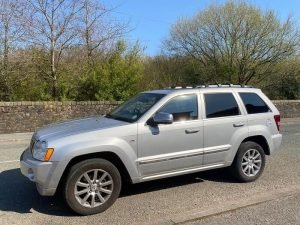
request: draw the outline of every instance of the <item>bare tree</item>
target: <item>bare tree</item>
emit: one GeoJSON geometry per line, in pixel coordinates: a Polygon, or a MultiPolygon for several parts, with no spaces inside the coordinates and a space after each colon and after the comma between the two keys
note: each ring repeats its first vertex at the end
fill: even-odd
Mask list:
{"type": "Polygon", "coordinates": [[[128,25],[120,22],[111,17],[111,13],[116,9],[114,8],[107,8],[103,5],[97,0],[82,0],[83,9],[80,20],[81,21],[79,29],[80,34],[84,43],[87,59],[90,66],[94,63],[94,52],[98,50],[102,50],[114,41],[123,35],[127,30],[128,25]]]}
{"type": "Polygon", "coordinates": [[[201,65],[209,70],[213,80],[223,79],[229,82],[238,82],[244,84],[250,82],[259,82],[272,73],[275,64],[280,61],[296,53],[299,46],[299,30],[295,27],[290,18],[282,22],[278,19],[273,11],[263,11],[244,2],[238,2],[230,1],[225,4],[217,6],[213,5],[207,9],[198,13],[197,15],[191,18],[181,19],[172,27],[169,38],[164,43],[165,49],[171,54],[191,56],[198,61],[201,65]],[[224,79],[224,72],[226,77],[224,79]]]}
{"type": "Polygon", "coordinates": [[[24,11],[24,8],[21,1],[17,0],[0,0],[0,53],[2,59],[1,63],[2,65],[0,69],[0,100],[2,94],[3,96],[2,98],[6,99],[9,95],[9,87],[8,83],[9,73],[9,56],[10,48],[16,47],[24,34],[24,30],[20,20],[22,15],[24,11]]]}
{"type": "Polygon", "coordinates": [[[57,70],[63,51],[69,47],[77,37],[76,24],[77,17],[82,7],[77,0],[27,0],[29,6],[32,10],[28,16],[26,21],[28,26],[29,39],[33,44],[38,45],[50,51],[50,55],[49,59],[50,65],[50,71],[42,71],[45,76],[50,78],[52,89],[52,97],[57,100],[58,94],[58,75],[57,70]]]}

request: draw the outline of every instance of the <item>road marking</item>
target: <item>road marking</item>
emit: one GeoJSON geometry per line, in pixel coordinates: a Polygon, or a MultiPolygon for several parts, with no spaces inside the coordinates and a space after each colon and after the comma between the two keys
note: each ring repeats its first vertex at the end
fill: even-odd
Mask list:
{"type": "Polygon", "coordinates": [[[19,162],[21,160],[12,160],[8,161],[1,161],[0,164],[9,163],[19,162]]]}

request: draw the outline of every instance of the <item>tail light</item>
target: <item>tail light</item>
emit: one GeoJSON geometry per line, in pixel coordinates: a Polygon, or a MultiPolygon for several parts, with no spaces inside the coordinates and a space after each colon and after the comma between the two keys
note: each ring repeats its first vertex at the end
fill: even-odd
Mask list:
{"type": "Polygon", "coordinates": [[[280,115],[274,115],[274,118],[278,131],[280,130],[280,115]]]}

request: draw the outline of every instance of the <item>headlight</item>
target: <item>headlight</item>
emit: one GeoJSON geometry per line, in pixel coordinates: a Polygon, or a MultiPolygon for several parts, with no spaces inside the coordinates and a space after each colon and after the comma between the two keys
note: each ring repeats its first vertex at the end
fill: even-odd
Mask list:
{"type": "Polygon", "coordinates": [[[48,148],[48,145],[46,141],[38,141],[34,143],[33,150],[32,149],[33,158],[34,158],[41,161],[49,161],[54,151],[54,149],[52,148],[48,148]]]}

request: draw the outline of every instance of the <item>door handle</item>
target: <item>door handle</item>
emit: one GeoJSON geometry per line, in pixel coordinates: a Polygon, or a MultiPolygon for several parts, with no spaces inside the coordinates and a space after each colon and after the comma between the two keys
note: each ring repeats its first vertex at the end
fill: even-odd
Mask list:
{"type": "Polygon", "coordinates": [[[241,127],[245,125],[245,123],[244,122],[240,122],[238,123],[234,123],[233,126],[236,127],[241,127]]]}
{"type": "Polygon", "coordinates": [[[191,129],[186,129],[185,132],[186,134],[190,134],[199,132],[201,130],[197,128],[193,128],[191,129]]]}

